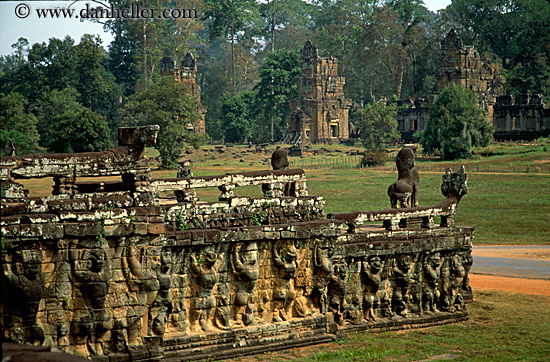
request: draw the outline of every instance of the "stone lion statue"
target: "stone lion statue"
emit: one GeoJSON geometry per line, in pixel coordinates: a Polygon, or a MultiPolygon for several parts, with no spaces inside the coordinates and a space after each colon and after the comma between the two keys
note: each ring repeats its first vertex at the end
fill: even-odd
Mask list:
{"type": "Polygon", "coordinates": [[[271,159],[271,163],[273,170],[280,170],[287,169],[289,165],[288,156],[288,154],[286,150],[282,149],[277,149],[277,150],[273,152],[271,159]]]}
{"type": "Polygon", "coordinates": [[[400,207],[414,207],[418,206],[418,193],[420,180],[418,171],[415,166],[415,157],[411,148],[402,148],[399,152],[396,159],[396,164],[398,171],[398,180],[389,186],[388,191],[392,208],[398,208],[400,203],[400,207]]]}

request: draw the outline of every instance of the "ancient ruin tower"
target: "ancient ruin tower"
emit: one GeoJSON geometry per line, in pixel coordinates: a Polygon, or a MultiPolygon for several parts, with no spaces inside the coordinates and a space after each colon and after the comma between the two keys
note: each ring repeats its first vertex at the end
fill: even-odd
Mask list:
{"type": "Polygon", "coordinates": [[[441,48],[443,55],[442,65],[436,74],[436,94],[439,94],[445,86],[451,82],[459,84],[465,88],[474,92],[478,97],[480,105],[485,111],[489,121],[493,122],[493,107],[496,101],[496,97],[505,93],[505,83],[504,79],[500,74],[498,67],[485,57],[481,57],[477,50],[472,46],[465,46],[455,30],[451,29],[445,38],[441,41],[441,48]]]}
{"type": "Polygon", "coordinates": [[[317,48],[308,40],[301,51],[302,74],[297,78],[298,92],[298,98],[290,102],[291,111],[287,119],[287,141],[294,144],[303,143],[322,143],[349,139],[349,130],[348,113],[352,101],[344,97],[343,88],[346,79],[338,76],[338,64],[336,59],[332,57],[322,58],[318,56],[317,48]]]}
{"type": "Polygon", "coordinates": [[[196,80],[197,67],[196,66],[196,61],[191,53],[187,53],[183,59],[180,66],[178,67],[174,59],[169,57],[164,57],[161,61],[160,67],[162,75],[172,75],[176,81],[185,84],[188,88],[193,96],[197,97],[199,105],[199,110],[200,118],[195,125],[189,123],[186,128],[197,133],[205,133],[205,115],[207,111],[207,107],[201,104],[200,99],[201,88],[200,87],[196,80]]]}

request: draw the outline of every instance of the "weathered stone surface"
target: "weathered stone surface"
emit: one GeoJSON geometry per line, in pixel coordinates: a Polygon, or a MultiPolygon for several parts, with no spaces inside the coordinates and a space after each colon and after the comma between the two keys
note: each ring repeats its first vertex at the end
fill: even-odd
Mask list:
{"type": "MultiPolygon", "coordinates": [[[[323,197],[308,196],[304,170],[280,170],[149,181],[148,172],[130,155],[117,169],[96,171],[98,175],[128,175],[116,194],[104,187],[65,188],[72,193],[38,198],[2,199],[2,248],[1,303],[2,333],[8,341],[49,345],[99,361],[218,359],[328,341],[343,333],[359,330],[413,328],[467,319],[465,301],[472,298],[467,276],[472,263],[471,248],[473,229],[454,226],[453,219],[459,199],[467,192],[465,172],[446,172],[441,190],[447,199],[430,206],[335,214],[325,219],[323,197]],[[159,197],[159,191],[193,190],[204,187],[220,187],[221,201],[212,203],[159,197]],[[255,185],[271,192],[262,198],[239,197],[237,186],[255,185]],[[378,221],[387,227],[361,227],[363,221],[378,221]],[[439,226],[432,223],[435,216],[442,217],[439,226]]],[[[140,151],[140,132],[126,130],[121,147],[140,151]]],[[[51,157],[59,162],[95,162],[95,154],[51,157]]],[[[25,170],[28,176],[42,177],[45,172],[25,170]]],[[[0,164],[13,166],[10,156],[0,164]]]]}
{"type": "Polygon", "coordinates": [[[345,98],[343,90],[345,79],[338,76],[338,64],[336,59],[332,57],[322,58],[318,56],[317,48],[308,40],[301,51],[302,74],[297,78],[298,90],[298,98],[290,102],[290,111],[287,121],[288,126],[287,135],[287,142],[292,144],[305,143],[319,143],[345,140],[349,138],[349,127],[348,114],[351,104],[351,100],[345,98]]]}

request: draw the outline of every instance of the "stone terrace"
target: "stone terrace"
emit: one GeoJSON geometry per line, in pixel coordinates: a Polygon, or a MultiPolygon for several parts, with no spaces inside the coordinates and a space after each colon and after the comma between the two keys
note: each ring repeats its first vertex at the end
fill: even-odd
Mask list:
{"type": "MultiPolygon", "coordinates": [[[[158,126],[119,129],[119,147],[96,153],[4,157],[0,160],[2,253],[1,298],[2,333],[6,341],[60,347],[68,352],[101,361],[193,360],[226,358],[328,341],[353,330],[387,330],[427,326],[463,320],[468,316],[464,302],[472,297],[468,283],[473,229],[454,226],[453,219],[459,199],[447,191],[445,200],[434,206],[329,215],[325,218],[323,197],[308,195],[305,172],[300,169],[239,173],[216,176],[152,180],[142,155],[146,144],[154,143],[158,126]],[[53,177],[55,184],[50,197],[30,197],[17,179],[53,177]],[[217,202],[199,201],[196,190],[215,186],[221,191],[217,202]],[[239,196],[239,186],[258,186],[265,197],[256,198],[239,196]],[[78,182],[78,177],[121,176],[121,181],[78,182]]],[[[447,173],[444,190],[451,188],[458,174],[447,173]]]]}

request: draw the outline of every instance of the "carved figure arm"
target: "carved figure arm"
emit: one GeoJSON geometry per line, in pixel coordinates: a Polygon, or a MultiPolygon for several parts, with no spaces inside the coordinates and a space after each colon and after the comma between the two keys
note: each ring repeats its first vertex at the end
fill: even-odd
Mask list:
{"type": "Polygon", "coordinates": [[[273,260],[276,266],[283,266],[284,264],[280,255],[279,250],[280,243],[273,243],[273,260]]]}
{"type": "Polygon", "coordinates": [[[391,262],[390,258],[389,258],[385,260],[384,263],[381,274],[381,278],[383,279],[387,279],[389,274],[390,274],[390,268],[391,262]]]}
{"type": "Polygon", "coordinates": [[[230,260],[231,265],[236,274],[240,274],[244,268],[244,266],[241,260],[240,253],[241,247],[242,249],[242,245],[243,244],[240,243],[236,244],[231,255],[230,260]]]}
{"type": "Polygon", "coordinates": [[[138,278],[142,278],[142,266],[135,254],[135,250],[133,246],[130,246],[128,250],[128,256],[127,258],[128,262],[128,266],[132,274],[138,278]]]}
{"type": "Polygon", "coordinates": [[[200,266],[197,260],[195,255],[192,252],[190,256],[190,261],[191,271],[195,274],[199,274],[201,273],[200,266]]]}
{"type": "Polygon", "coordinates": [[[10,265],[6,262],[4,262],[3,265],[3,271],[4,275],[8,280],[10,283],[14,283],[18,281],[18,277],[12,272],[10,265]]]}

